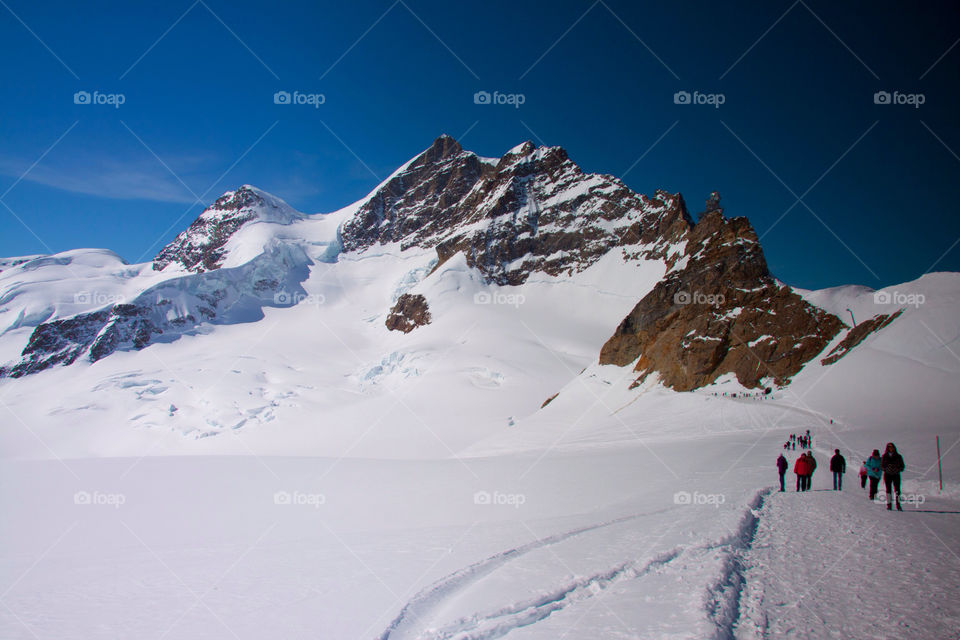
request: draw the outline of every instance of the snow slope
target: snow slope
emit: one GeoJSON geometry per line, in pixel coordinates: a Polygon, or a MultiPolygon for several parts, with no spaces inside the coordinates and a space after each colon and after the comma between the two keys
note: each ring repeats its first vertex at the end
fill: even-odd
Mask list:
{"type": "MultiPolygon", "coordinates": [[[[256,456],[111,458],[0,462],[3,546],[0,573],[7,587],[0,610],[0,635],[6,638],[111,638],[115,637],[216,638],[617,638],[940,638],[955,633],[960,604],[951,594],[959,571],[958,501],[927,494],[898,513],[870,503],[850,474],[843,494],[828,493],[829,473],[817,471],[812,493],[767,493],[776,478],[772,463],[784,434],[810,423],[795,411],[780,429],[768,433],[750,422],[775,419],[779,410],[720,398],[726,417],[742,425],[738,432],[636,441],[611,448],[519,453],[477,458],[419,460],[256,456]]],[[[903,433],[898,441],[907,463],[905,492],[916,496],[928,461],[925,438],[903,433]]],[[[822,470],[837,439],[814,428],[822,470]]],[[[879,444],[869,431],[843,431],[843,440],[879,444]]],[[[960,470],[953,452],[946,472],[954,479],[960,470]]]]}
{"type": "MultiPolygon", "coordinates": [[[[633,389],[633,368],[597,365],[598,351],[628,312],[665,274],[663,259],[638,260],[612,249],[580,272],[549,275],[537,270],[519,286],[492,285],[460,252],[440,263],[435,250],[392,242],[344,252],[340,232],[365,201],[329,214],[301,215],[267,194],[244,187],[281,214],[247,220],[224,242],[220,269],[126,264],[111,252],[92,250],[0,261],[0,362],[16,359],[36,326],[126,302],[170,300],[170,311],[152,321],[165,332],[145,347],[0,381],[0,540],[0,637],[7,638],[677,638],[955,638],[960,600],[920,594],[955,585],[960,574],[960,432],[955,421],[960,409],[960,274],[932,274],[886,291],[894,305],[858,286],[799,293],[812,304],[846,319],[848,307],[859,322],[903,308],[902,315],[830,366],[815,358],[786,386],[765,395],[727,379],[686,394],[663,388],[653,376],[633,389]],[[840,447],[851,467],[891,439],[906,457],[905,492],[918,497],[901,515],[868,503],[850,473],[843,494],[828,493],[827,458],[840,447]],[[787,435],[812,430],[821,466],[807,495],[772,493],[775,457],[787,435]],[[387,331],[384,318],[402,293],[424,294],[434,320],[408,334],[387,331]],[[939,490],[934,441],[942,440],[945,490],[939,490]],[[188,323],[220,291],[214,316],[188,323]]],[[[212,235],[187,238],[199,251],[212,235]]]]}

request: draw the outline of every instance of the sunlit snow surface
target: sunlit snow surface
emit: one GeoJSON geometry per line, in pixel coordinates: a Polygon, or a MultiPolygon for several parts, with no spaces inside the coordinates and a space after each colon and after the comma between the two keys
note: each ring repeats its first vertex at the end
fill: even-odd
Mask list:
{"type": "MultiPolygon", "coordinates": [[[[665,274],[662,262],[629,263],[615,250],[579,275],[534,275],[521,287],[490,286],[458,255],[436,268],[435,251],[382,245],[361,253],[340,253],[336,229],[356,208],[331,214],[247,225],[230,243],[224,273],[273,256],[303,255],[304,276],[290,298],[264,302],[257,313],[208,324],[138,350],[0,382],[3,421],[0,433],[0,582],[0,638],[508,638],[951,637],[960,626],[960,601],[950,594],[960,578],[958,415],[960,408],[960,276],[936,273],[889,291],[924,295],[923,304],[884,306],[869,289],[850,287],[801,294],[846,321],[905,308],[902,317],[829,367],[812,361],[787,388],[748,397],[733,379],[684,395],[661,388],[652,378],[633,390],[631,369],[597,365],[599,349],[634,305],[665,274]],[[893,439],[907,460],[905,492],[914,498],[900,515],[868,502],[854,475],[864,456],[893,439]],[[813,431],[819,465],[811,494],[768,493],[776,481],[774,460],[789,432],[813,431]],[[386,331],[383,319],[401,292],[424,294],[434,321],[407,334],[386,331]],[[829,493],[828,457],[840,447],[850,468],[842,494],[829,493]],[[946,493],[937,489],[935,435],[941,435],[946,493]]],[[[135,297],[185,273],[128,264],[107,251],[81,250],[20,263],[0,262],[0,362],[15,360],[35,325],[135,297]]]]}

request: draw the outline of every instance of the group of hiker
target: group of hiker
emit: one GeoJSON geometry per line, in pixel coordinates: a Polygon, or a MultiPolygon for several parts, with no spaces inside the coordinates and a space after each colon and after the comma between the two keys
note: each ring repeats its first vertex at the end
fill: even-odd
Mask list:
{"type": "MultiPolygon", "coordinates": [[[[906,466],[894,443],[888,443],[882,456],[878,449],[874,449],[872,455],[864,461],[859,471],[862,488],[866,489],[869,480],[869,498],[872,502],[876,498],[879,482],[882,476],[885,485],[888,510],[892,510],[895,496],[896,509],[902,512],[901,501],[901,474],[906,466]]],[[[797,477],[796,492],[811,490],[812,477],[817,467],[817,462],[811,450],[801,454],[794,463],[794,472],[797,477]]],[[[846,460],[836,448],[829,464],[833,482],[833,490],[841,492],[843,476],[846,471],[846,460]]],[[[777,459],[776,465],[779,473],[780,491],[785,492],[785,474],[790,465],[782,452],[777,459]]],[[[797,438],[812,441],[807,430],[807,435],[797,438]]],[[[794,441],[792,436],[788,444],[794,441]]]]}
{"type": "Polygon", "coordinates": [[[875,500],[880,479],[883,478],[887,500],[887,509],[892,511],[892,497],[895,492],[897,510],[903,511],[900,503],[901,493],[901,474],[906,467],[902,455],[898,452],[894,443],[887,443],[885,450],[882,457],[878,449],[874,449],[870,457],[864,461],[859,472],[862,488],[865,488],[869,480],[869,500],[875,500]]]}
{"type": "Polygon", "coordinates": [[[813,440],[809,430],[807,430],[805,434],[790,434],[789,438],[784,445],[784,450],[796,450],[798,443],[801,449],[812,449],[813,445],[812,444],[813,440]]]}

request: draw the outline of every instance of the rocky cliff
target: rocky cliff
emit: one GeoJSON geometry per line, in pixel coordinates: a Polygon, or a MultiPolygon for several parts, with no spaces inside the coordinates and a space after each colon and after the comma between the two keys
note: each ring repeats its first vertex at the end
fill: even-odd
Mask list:
{"type": "Polygon", "coordinates": [[[554,275],[584,269],[615,247],[634,245],[633,257],[663,257],[690,222],[682,198],[659,190],[650,198],[635,193],[614,177],[582,172],[561,147],[536,147],[530,142],[519,145],[497,160],[484,159],[462,149],[451,137],[442,136],[378,190],[343,228],[344,250],[361,250],[377,244],[398,241],[403,249],[413,246],[435,248],[440,264],[459,251],[464,253],[470,266],[478,268],[489,281],[507,285],[522,284],[534,270],[554,275]]]}
{"type": "Polygon", "coordinates": [[[734,374],[744,387],[758,387],[765,378],[783,386],[843,329],[840,319],[810,305],[788,287],[776,281],[769,272],[755,232],[745,218],[725,219],[720,207],[711,208],[685,234],[686,243],[681,256],[669,273],[631,311],[601,350],[600,363],[635,367],[637,384],[655,372],[666,386],[683,391],[701,387],[728,373],[734,374]]]}

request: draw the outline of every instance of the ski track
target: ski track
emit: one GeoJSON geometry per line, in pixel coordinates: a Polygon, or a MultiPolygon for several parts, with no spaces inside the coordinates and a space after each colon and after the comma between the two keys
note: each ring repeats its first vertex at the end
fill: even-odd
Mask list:
{"type": "Polygon", "coordinates": [[[716,629],[714,637],[718,640],[734,640],[736,627],[740,616],[741,597],[744,589],[746,570],[745,557],[752,547],[756,534],[764,501],[772,489],[768,488],[758,492],[750,502],[736,531],[728,538],[720,543],[727,551],[720,577],[708,590],[708,614],[716,629]]]}
{"type": "Polygon", "coordinates": [[[588,577],[574,580],[549,593],[524,601],[518,602],[484,614],[475,614],[438,629],[425,632],[420,637],[426,640],[490,640],[501,637],[515,629],[533,624],[570,605],[595,596],[610,586],[624,580],[639,578],[679,557],[685,550],[681,547],[676,547],[645,563],[634,561],[622,563],[605,572],[588,577]]]}
{"type": "Polygon", "coordinates": [[[589,576],[577,578],[538,596],[461,618],[438,628],[423,629],[421,623],[427,614],[456,592],[479,581],[504,565],[533,551],[559,543],[579,535],[642,518],[654,514],[636,514],[551,535],[491,556],[450,574],[422,590],[406,603],[378,640],[491,640],[505,636],[513,630],[534,624],[567,607],[598,595],[611,586],[626,580],[639,579],[667,565],[688,552],[722,549],[726,555],[719,578],[707,590],[707,615],[716,629],[714,636],[717,640],[732,640],[738,619],[745,572],[744,556],[750,549],[759,523],[760,509],[771,489],[765,489],[758,492],[751,501],[736,530],[718,542],[692,547],[679,546],[658,554],[648,561],[630,560],[589,576]]]}
{"type": "Polygon", "coordinates": [[[537,549],[543,548],[585,533],[645,517],[653,514],[635,514],[600,523],[590,525],[551,535],[499,553],[474,563],[443,578],[418,593],[405,605],[383,633],[379,636],[377,640],[401,640],[407,637],[422,637],[415,634],[415,626],[423,616],[452,594],[462,588],[481,579],[511,561],[537,549]]]}

